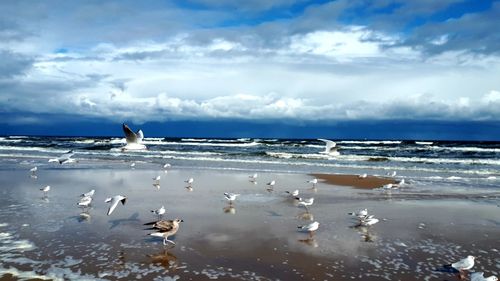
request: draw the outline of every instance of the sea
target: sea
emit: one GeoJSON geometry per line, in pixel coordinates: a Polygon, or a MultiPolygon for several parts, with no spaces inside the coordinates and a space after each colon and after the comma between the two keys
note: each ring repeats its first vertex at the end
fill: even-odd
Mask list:
{"type": "Polygon", "coordinates": [[[142,151],[123,151],[119,149],[127,143],[123,137],[63,137],[29,136],[2,136],[0,142],[0,166],[13,161],[29,166],[33,166],[82,169],[102,166],[109,167],[122,167],[136,162],[136,168],[149,168],[153,165],[162,166],[167,163],[177,168],[247,171],[249,174],[262,172],[277,173],[296,173],[363,174],[385,176],[395,173],[398,180],[404,179],[406,184],[418,187],[424,191],[430,189],[447,191],[448,187],[454,191],[495,192],[500,191],[500,142],[453,141],[383,140],[334,140],[341,155],[335,156],[323,153],[326,143],[316,139],[269,139],[247,138],[232,139],[216,138],[145,138],[143,142],[149,149],[142,151]],[[59,156],[73,150],[73,158],[78,162],[62,165],[48,163],[48,159],[59,156]]]}

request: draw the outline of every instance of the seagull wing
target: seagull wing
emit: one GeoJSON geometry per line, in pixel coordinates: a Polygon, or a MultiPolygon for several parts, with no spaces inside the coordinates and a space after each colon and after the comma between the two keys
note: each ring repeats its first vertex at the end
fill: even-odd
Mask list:
{"type": "Polygon", "coordinates": [[[116,196],[112,198],[110,202],[111,205],[110,206],[107,213],[108,216],[112,213],[117,206],[119,201],[122,201],[116,196]]]}
{"type": "Polygon", "coordinates": [[[330,151],[336,147],[336,143],[330,140],[322,139],[317,139],[324,142],[325,142],[326,147],[325,148],[325,153],[330,153],[330,151]]]}
{"type": "Polygon", "coordinates": [[[137,135],[125,124],[122,125],[122,126],[126,139],[127,143],[137,143],[137,139],[138,139],[137,135]]]}
{"type": "Polygon", "coordinates": [[[137,140],[139,142],[141,142],[143,140],[144,136],[143,132],[141,131],[143,130],[138,130],[136,134],[137,140]]]}
{"type": "Polygon", "coordinates": [[[469,266],[469,264],[470,264],[468,259],[466,258],[465,258],[461,260],[452,264],[452,267],[459,270],[463,268],[465,268],[469,266]]]}
{"type": "Polygon", "coordinates": [[[159,232],[164,232],[171,231],[175,226],[173,220],[161,220],[157,222],[152,226],[155,228],[159,230],[159,232]]]}

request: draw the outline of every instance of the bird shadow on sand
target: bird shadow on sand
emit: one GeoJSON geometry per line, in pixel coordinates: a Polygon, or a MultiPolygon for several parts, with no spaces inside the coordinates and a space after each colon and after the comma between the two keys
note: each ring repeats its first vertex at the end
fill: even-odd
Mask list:
{"type": "Polygon", "coordinates": [[[111,224],[110,229],[112,229],[120,225],[127,224],[139,223],[140,221],[138,212],[136,212],[133,214],[128,218],[111,220],[108,222],[111,224]]]}

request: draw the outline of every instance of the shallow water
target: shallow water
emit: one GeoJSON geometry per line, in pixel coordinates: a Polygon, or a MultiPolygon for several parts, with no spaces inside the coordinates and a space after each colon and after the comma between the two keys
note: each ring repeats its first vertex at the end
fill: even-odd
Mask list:
{"type": "Polygon", "coordinates": [[[457,280],[456,274],[445,270],[440,266],[471,254],[479,257],[473,270],[485,272],[487,276],[500,274],[500,211],[497,193],[448,197],[442,195],[414,194],[410,185],[407,190],[389,194],[376,190],[359,190],[319,183],[316,192],[305,182],[312,177],[306,175],[260,173],[257,185],[249,182],[247,173],[233,171],[173,169],[166,173],[159,169],[103,168],[41,168],[34,180],[23,166],[4,162],[0,174],[0,277],[19,279],[61,279],[114,280],[118,279],[169,280],[211,279],[228,280],[290,280],[297,279],[320,280],[457,280]],[[143,224],[156,219],[150,211],[162,205],[167,209],[166,217],[185,219],[174,239],[176,246],[163,246],[161,239],[148,236],[143,224]],[[370,228],[353,228],[354,220],[346,213],[365,207],[382,221],[370,228]],[[309,213],[297,206],[283,191],[299,189],[303,197],[316,197],[309,213]],[[92,208],[85,217],[76,205],[79,194],[96,189],[92,208]],[[106,216],[107,206],[104,199],[117,194],[127,195],[128,201],[123,207],[121,203],[110,216],[106,216]],[[297,225],[306,224],[313,220],[320,221],[320,228],[312,238],[308,234],[297,231],[297,225]],[[223,197],[223,191],[242,194],[231,207],[223,197]],[[272,180],[277,182],[273,192],[267,192],[265,183],[272,180]],[[195,179],[192,190],[187,189],[183,181],[190,177],[195,179]],[[153,186],[153,178],[161,174],[160,190],[153,186]],[[46,185],[52,188],[46,198],[39,189],[46,185]]]}

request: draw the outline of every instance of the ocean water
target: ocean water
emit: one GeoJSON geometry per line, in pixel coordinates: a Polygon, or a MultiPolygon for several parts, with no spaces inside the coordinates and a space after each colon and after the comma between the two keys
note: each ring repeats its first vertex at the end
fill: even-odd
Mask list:
{"type": "MultiPolygon", "coordinates": [[[[58,156],[70,150],[74,151],[74,158],[79,161],[78,167],[94,167],[112,162],[127,164],[134,162],[138,164],[137,168],[168,163],[179,168],[211,169],[291,173],[315,173],[366,174],[384,176],[395,171],[396,177],[423,189],[442,189],[451,188],[464,191],[493,190],[500,188],[500,142],[401,141],[336,140],[340,155],[332,156],[321,153],[324,149],[324,143],[318,140],[282,139],[192,139],[170,138],[146,138],[144,142],[148,146],[148,151],[135,151],[123,152],[119,149],[126,143],[123,138],[50,137],[7,136],[0,138],[0,159],[24,159],[31,164],[53,166],[53,163],[47,163],[47,159],[58,156]]],[[[68,168],[76,165],[68,164],[68,168]]]]}

